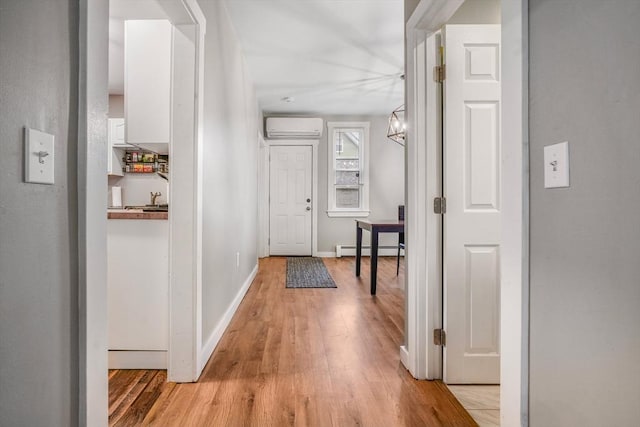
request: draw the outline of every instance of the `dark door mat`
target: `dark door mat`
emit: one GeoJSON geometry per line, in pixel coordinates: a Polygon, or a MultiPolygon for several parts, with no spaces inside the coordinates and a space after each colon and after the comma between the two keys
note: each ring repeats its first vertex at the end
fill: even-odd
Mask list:
{"type": "Polygon", "coordinates": [[[324,263],[320,258],[306,257],[287,257],[287,265],[286,288],[338,288],[330,275],[324,263]]]}

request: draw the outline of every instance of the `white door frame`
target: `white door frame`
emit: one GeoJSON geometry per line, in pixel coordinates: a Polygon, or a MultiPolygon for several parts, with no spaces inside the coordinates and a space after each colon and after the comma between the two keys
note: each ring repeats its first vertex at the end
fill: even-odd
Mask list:
{"type": "Polygon", "coordinates": [[[269,216],[269,194],[270,190],[269,173],[269,168],[270,164],[269,155],[270,151],[269,146],[265,141],[263,135],[259,131],[258,136],[259,149],[258,164],[258,219],[258,258],[264,258],[269,256],[269,235],[270,231],[269,216]]]}
{"type": "MultiPolygon", "coordinates": [[[[437,128],[433,111],[436,98],[431,69],[427,61],[435,44],[431,36],[447,22],[465,0],[421,0],[407,23],[407,48],[406,56],[407,108],[410,127],[407,136],[406,236],[407,240],[406,300],[407,322],[405,345],[401,347],[401,360],[414,377],[422,379],[435,379],[441,377],[441,349],[432,344],[431,331],[440,326],[442,311],[440,293],[441,280],[438,273],[438,224],[432,209],[432,195],[439,195],[433,187],[438,170],[433,165],[435,161],[437,128]]],[[[503,174],[501,179],[502,199],[501,327],[501,426],[528,426],[528,324],[529,318],[528,193],[528,0],[501,0],[502,49],[502,107],[501,128],[503,145],[501,157],[503,174]]]]}
{"type": "MultiPolygon", "coordinates": [[[[317,236],[318,190],[318,148],[319,140],[295,140],[269,140],[265,142],[269,149],[269,156],[267,160],[267,167],[262,170],[261,180],[264,184],[265,191],[270,192],[270,147],[275,146],[311,146],[312,148],[312,230],[312,257],[318,256],[317,243],[317,236]]],[[[269,218],[270,209],[269,196],[262,202],[267,204],[263,208],[263,212],[266,212],[266,217],[269,218]]],[[[261,228],[258,233],[266,233],[267,239],[269,238],[269,227],[267,218],[266,227],[263,223],[261,228]]]]}
{"type": "MultiPolygon", "coordinates": [[[[78,256],[79,288],[78,292],[79,326],[78,358],[79,362],[79,395],[78,425],[108,426],[107,327],[107,287],[106,214],[107,186],[106,173],[108,96],[108,32],[109,0],[81,0],[79,4],[78,133],[78,256]]],[[[201,120],[203,108],[204,51],[205,19],[195,0],[168,0],[161,3],[175,24],[194,24],[196,28],[196,57],[194,136],[192,151],[194,163],[191,168],[190,188],[185,189],[191,198],[191,204],[180,212],[171,211],[170,228],[177,232],[179,216],[190,215],[189,227],[190,251],[189,256],[195,256],[188,271],[181,271],[189,276],[182,287],[176,286],[182,278],[174,269],[170,281],[170,304],[169,373],[173,380],[194,381],[199,373],[198,347],[200,339],[201,252],[202,196],[202,124],[201,120]]],[[[183,189],[174,189],[174,195],[183,189]]]]}
{"type": "Polygon", "coordinates": [[[78,426],[108,426],[107,328],[107,252],[106,248],[107,222],[106,214],[107,178],[104,173],[107,157],[108,71],[108,28],[109,6],[108,0],[80,0],[79,5],[78,133],[78,306],[79,311],[78,346],[79,381],[78,400],[78,426]]]}
{"type": "MultiPolygon", "coordinates": [[[[195,66],[192,85],[185,84],[183,88],[178,86],[180,78],[178,64],[174,64],[173,86],[172,107],[172,140],[170,151],[172,167],[171,174],[170,209],[169,222],[170,234],[169,275],[169,342],[167,380],[174,382],[191,382],[197,380],[208,358],[202,351],[202,262],[203,134],[204,88],[204,49],[206,29],[206,18],[195,0],[171,0],[162,4],[176,27],[187,27],[185,32],[193,37],[193,50],[188,57],[195,56],[195,66]],[[194,102],[194,110],[180,118],[180,102],[194,102]],[[193,131],[179,130],[175,123],[178,118],[186,126],[191,125],[193,131]],[[181,90],[184,99],[179,99],[176,90],[181,90]]],[[[174,59],[176,55],[175,49],[179,48],[174,37],[174,59]]]]}

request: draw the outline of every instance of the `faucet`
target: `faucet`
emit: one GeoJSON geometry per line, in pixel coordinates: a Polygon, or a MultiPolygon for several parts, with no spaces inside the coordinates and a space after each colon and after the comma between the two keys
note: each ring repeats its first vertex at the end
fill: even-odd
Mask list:
{"type": "Polygon", "coordinates": [[[151,205],[156,205],[156,201],[157,197],[158,197],[162,195],[161,192],[155,192],[157,193],[152,192],[150,193],[151,197],[151,205]]]}

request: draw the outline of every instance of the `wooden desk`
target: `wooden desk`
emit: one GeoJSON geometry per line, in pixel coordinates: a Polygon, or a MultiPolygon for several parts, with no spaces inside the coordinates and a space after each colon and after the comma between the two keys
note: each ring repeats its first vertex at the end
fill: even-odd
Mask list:
{"type": "Polygon", "coordinates": [[[404,221],[394,220],[356,220],[356,235],[357,239],[356,246],[356,276],[360,276],[361,257],[362,247],[362,229],[370,231],[371,235],[371,271],[370,276],[371,296],[376,294],[377,267],[378,245],[378,233],[399,233],[404,232],[404,221]]]}

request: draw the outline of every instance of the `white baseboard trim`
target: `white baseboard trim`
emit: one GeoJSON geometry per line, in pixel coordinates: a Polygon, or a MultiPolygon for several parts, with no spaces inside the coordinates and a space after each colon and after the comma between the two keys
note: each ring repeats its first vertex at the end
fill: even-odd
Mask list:
{"type": "Polygon", "coordinates": [[[406,369],[410,371],[409,362],[409,354],[407,349],[405,345],[400,346],[400,359],[402,364],[406,369]]]}
{"type": "Polygon", "coordinates": [[[123,350],[108,350],[108,369],[167,369],[167,351],[145,351],[123,350]]]}
{"type": "MultiPolygon", "coordinates": [[[[355,245],[336,245],[336,257],[351,256],[356,256],[356,249],[355,245]]],[[[378,251],[378,256],[397,256],[398,252],[397,246],[379,246],[378,251]]],[[[366,245],[362,245],[362,256],[370,256],[370,246],[366,245]]],[[[401,251],[401,256],[404,255],[404,250],[401,251]]]]}
{"type": "Polygon", "coordinates": [[[317,252],[316,256],[318,257],[325,258],[332,258],[336,257],[336,253],[334,252],[317,252]]]}
{"type": "Polygon", "coordinates": [[[243,299],[256,276],[258,271],[258,264],[256,264],[253,270],[243,284],[241,288],[229,307],[216,327],[209,336],[207,340],[203,344],[200,353],[199,361],[201,366],[198,366],[198,372],[201,373],[230,322],[238,307],[243,299]]]}

